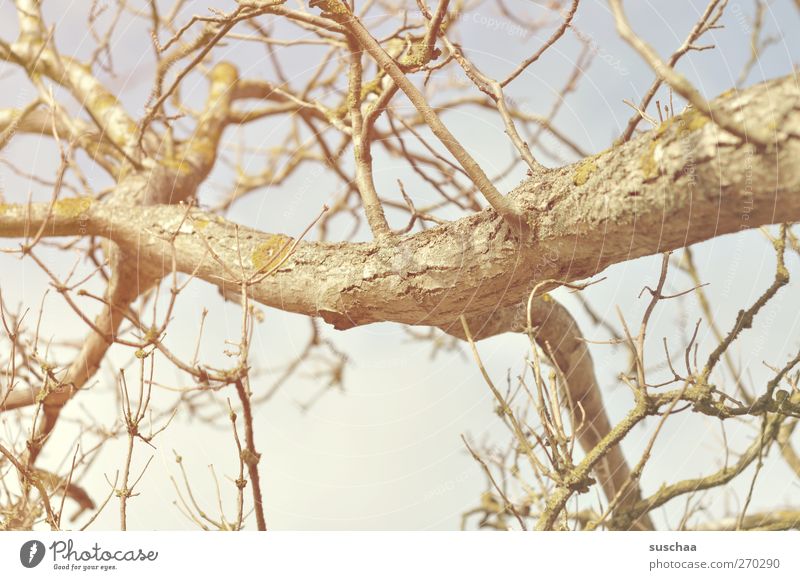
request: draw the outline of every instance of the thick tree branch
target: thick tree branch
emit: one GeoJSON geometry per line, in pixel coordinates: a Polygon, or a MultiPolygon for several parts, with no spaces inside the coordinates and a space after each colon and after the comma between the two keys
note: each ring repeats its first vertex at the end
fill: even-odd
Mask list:
{"type": "MultiPolygon", "coordinates": [[[[45,235],[88,235],[97,221],[92,217],[98,207],[102,213],[120,218],[149,206],[171,207],[163,204],[178,204],[192,196],[213,167],[221,134],[226,122],[232,94],[238,79],[237,69],[228,63],[220,63],[210,71],[210,86],[207,102],[192,138],[175,156],[165,158],[151,170],[132,174],[121,181],[105,202],[100,203],[90,197],[57,199],[53,204],[18,206],[0,205],[0,216],[8,217],[23,227],[17,232],[18,237],[28,237],[39,229],[31,230],[32,224],[37,223],[49,230],[45,235]]],[[[46,392],[16,391],[7,394],[2,405],[3,411],[42,402],[45,415],[29,447],[29,464],[33,464],[67,401],[88,382],[98,369],[109,348],[115,341],[121,321],[136,298],[151,288],[167,273],[169,257],[165,255],[150,264],[140,251],[140,244],[147,242],[139,236],[133,244],[107,244],[104,250],[110,263],[112,273],[105,296],[105,305],[93,325],[78,355],[57,383],[48,387],[46,392]]],[[[127,225],[109,223],[102,237],[114,242],[114,228],[130,229],[127,225]]],[[[182,207],[183,216],[181,222],[186,218],[186,208],[182,207]]]]}
{"type": "MultiPolygon", "coordinates": [[[[509,194],[524,211],[535,237],[523,245],[491,209],[418,234],[399,237],[395,243],[300,243],[292,255],[272,276],[249,288],[253,299],[269,306],[320,317],[340,329],[381,321],[447,327],[462,314],[489,314],[522,301],[537,282],[545,279],[576,280],[592,276],[611,264],[699,242],[709,238],[767,224],[800,219],[800,94],[796,77],[790,76],[759,85],[739,94],[722,96],[713,105],[774,131],[775,147],[757,150],[722,131],[692,110],[629,142],[578,163],[528,179],[509,194]],[[397,255],[408,257],[399,268],[397,255]]],[[[19,237],[36,230],[47,219],[46,235],[77,235],[82,232],[109,238],[151,266],[170,263],[174,243],[178,269],[222,287],[227,283],[224,272],[208,252],[209,246],[223,263],[238,264],[239,252],[254,271],[264,267],[262,248],[272,246],[276,236],[239,227],[218,217],[193,210],[184,223],[185,208],[165,206],[129,207],[122,214],[105,204],[85,200],[86,209],[75,214],[74,201],[48,218],[46,205],[0,207],[0,237],[19,237]]]]}

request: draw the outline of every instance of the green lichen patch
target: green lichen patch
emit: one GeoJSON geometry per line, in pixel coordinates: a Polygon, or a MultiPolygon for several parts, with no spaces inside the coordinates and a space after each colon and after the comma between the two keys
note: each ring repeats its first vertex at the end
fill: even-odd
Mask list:
{"type": "Polygon", "coordinates": [[[653,179],[659,175],[659,165],[655,158],[655,152],[658,145],[657,140],[655,139],[649,143],[647,150],[640,159],[640,167],[644,175],[644,179],[653,179]]]}
{"type": "Polygon", "coordinates": [[[687,132],[698,130],[704,126],[710,121],[709,117],[695,110],[692,110],[680,116],[685,120],[682,126],[682,131],[687,132]]]}
{"type": "Polygon", "coordinates": [[[98,92],[90,104],[91,104],[95,112],[101,115],[105,113],[108,109],[119,107],[120,104],[117,98],[111,94],[105,91],[98,91],[98,92]]]}
{"type": "MultiPolygon", "coordinates": [[[[189,149],[192,155],[200,159],[202,164],[207,165],[213,161],[217,150],[218,141],[218,137],[199,137],[192,140],[189,144],[189,149]]],[[[181,171],[188,164],[185,161],[182,168],[178,170],[181,171]]]]}
{"type": "Polygon", "coordinates": [[[212,70],[210,74],[211,81],[216,84],[221,85],[224,90],[226,90],[238,80],[238,69],[232,64],[228,62],[220,62],[212,70]]]}
{"type": "Polygon", "coordinates": [[[361,100],[363,101],[368,95],[373,94],[378,95],[382,92],[382,88],[381,77],[379,76],[374,79],[368,82],[363,84],[361,88],[361,100]]]}
{"type": "Polygon", "coordinates": [[[312,0],[308,5],[313,8],[317,7],[322,10],[323,14],[342,17],[342,16],[346,16],[351,14],[347,6],[340,0],[312,0]]]}
{"type": "Polygon", "coordinates": [[[573,183],[577,186],[581,186],[585,184],[593,173],[597,171],[598,167],[595,161],[595,156],[584,161],[577,167],[573,176],[573,183]]]}
{"type": "Polygon", "coordinates": [[[53,207],[53,213],[59,217],[70,218],[78,217],[87,212],[93,203],[93,198],[87,197],[79,197],[75,198],[66,198],[57,200],[53,207]]]}
{"type": "Polygon", "coordinates": [[[204,218],[199,218],[201,219],[197,219],[193,220],[193,224],[196,229],[201,231],[206,229],[210,222],[209,220],[204,218]]]}
{"type": "Polygon", "coordinates": [[[149,327],[143,336],[143,340],[148,344],[155,344],[159,339],[159,330],[154,326],[149,327]]]}
{"type": "Polygon", "coordinates": [[[421,38],[412,43],[406,54],[400,60],[401,68],[408,70],[418,69],[426,65],[432,60],[437,60],[442,52],[437,48],[429,48],[424,39],[425,38],[421,38]]]}
{"type": "Polygon", "coordinates": [[[251,259],[253,267],[256,271],[266,271],[278,265],[289,253],[291,246],[292,238],[282,235],[272,235],[267,240],[256,246],[251,255],[251,259]]]}
{"type": "Polygon", "coordinates": [[[170,156],[168,157],[162,158],[160,162],[162,166],[175,170],[180,175],[187,175],[194,171],[194,167],[192,163],[183,156],[180,158],[170,156]]]}
{"type": "Polygon", "coordinates": [[[711,120],[707,116],[695,109],[690,109],[689,111],[670,118],[660,125],[656,132],[656,138],[660,138],[664,134],[673,127],[677,127],[677,135],[681,137],[691,132],[698,130],[707,124],[711,120]]]}
{"type": "Polygon", "coordinates": [[[646,180],[656,178],[661,173],[656,155],[660,140],[668,133],[676,138],[680,139],[704,127],[711,120],[706,115],[694,109],[690,109],[684,113],[670,118],[665,121],[651,134],[652,138],[645,152],[640,159],[640,168],[646,180]]]}

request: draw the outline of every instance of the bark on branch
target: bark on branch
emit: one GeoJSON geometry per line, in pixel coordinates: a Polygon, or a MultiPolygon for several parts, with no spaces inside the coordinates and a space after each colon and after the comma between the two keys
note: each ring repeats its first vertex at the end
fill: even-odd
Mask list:
{"type": "MultiPolygon", "coordinates": [[[[800,219],[800,94],[797,77],[789,76],[715,99],[714,106],[773,131],[775,146],[757,150],[719,129],[705,117],[690,110],[646,134],[580,162],[528,178],[509,194],[522,209],[534,236],[527,244],[516,239],[496,212],[488,210],[430,230],[381,243],[300,243],[290,258],[271,276],[250,287],[251,298],[268,306],[321,318],[341,329],[382,321],[447,328],[462,314],[490,317],[496,311],[522,302],[536,283],[545,279],[572,281],[592,276],[612,264],[762,225],[800,219]]],[[[217,260],[238,267],[240,255],[251,272],[265,269],[284,236],[251,230],[202,212],[169,205],[117,208],[87,199],[59,201],[49,216],[46,204],[0,206],[0,237],[24,237],[47,221],[45,235],[98,235],[110,239],[145,265],[168,274],[174,250],[178,269],[219,286],[233,284],[217,260]]]]}

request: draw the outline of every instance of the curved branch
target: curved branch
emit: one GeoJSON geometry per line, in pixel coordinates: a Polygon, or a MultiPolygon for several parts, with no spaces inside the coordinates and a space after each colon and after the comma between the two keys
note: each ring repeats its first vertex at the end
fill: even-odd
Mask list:
{"type": "MultiPolygon", "coordinates": [[[[34,224],[38,223],[45,235],[87,235],[98,222],[95,214],[100,213],[120,218],[155,204],[178,204],[193,195],[212,168],[238,76],[235,66],[221,62],[210,71],[210,88],[205,108],[192,137],[183,149],[178,159],[166,158],[151,171],[132,175],[119,183],[106,202],[100,203],[89,197],[60,199],[51,204],[33,204],[25,206],[11,206],[0,204],[0,221],[6,219],[12,236],[28,237],[34,224]]],[[[147,262],[138,251],[142,238],[132,244],[109,244],[104,250],[110,262],[112,274],[106,291],[104,307],[94,323],[79,353],[57,385],[45,391],[14,391],[8,394],[0,405],[2,412],[42,402],[44,417],[29,447],[29,464],[33,465],[48,436],[56,424],[62,408],[96,373],[109,348],[115,341],[121,321],[136,298],[154,286],[167,273],[161,267],[168,262],[158,262],[158,267],[147,262]]],[[[177,228],[186,219],[186,207],[177,207],[183,213],[177,228]]],[[[110,229],[106,229],[103,237],[115,241],[110,229]]],[[[127,225],[109,225],[113,228],[131,229],[127,225]]]]}
{"type": "MultiPolygon", "coordinates": [[[[555,364],[566,380],[572,423],[582,448],[587,454],[612,430],[594,370],[593,360],[576,322],[567,309],[548,295],[535,298],[531,311],[536,340],[545,353],[553,353],[555,364]]],[[[606,497],[611,502],[627,484],[627,490],[616,506],[620,512],[641,501],[642,497],[638,482],[627,483],[632,473],[619,445],[613,445],[595,467],[596,475],[606,497]]],[[[489,316],[476,315],[467,320],[469,328],[475,329],[474,339],[478,340],[507,332],[525,332],[526,320],[526,301],[522,303],[496,311],[489,316]]],[[[466,341],[461,326],[453,325],[445,330],[451,335],[466,341]]],[[[646,513],[639,518],[638,525],[647,529],[653,529],[653,525],[646,513]]]]}
{"type": "MultiPolygon", "coordinates": [[[[536,236],[526,244],[514,238],[508,227],[491,209],[420,233],[398,237],[394,243],[299,243],[292,256],[273,275],[248,289],[254,300],[280,309],[320,317],[340,329],[382,321],[444,327],[457,322],[459,314],[489,314],[522,301],[538,281],[549,279],[571,281],[593,276],[611,264],[696,243],[717,236],[767,224],[800,219],[800,94],[796,77],[790,76],[751,88],[735,96],[722,96],[714,105],[747,116],[753,123],[774,127],[776,147],[759,151],[722,131],[692,110],[629,142],[578,163],[529,178],[511,193],[536,236]]],[[[169,264],[174,248],[178,271],[193,274],[217,286],[226,285],[224,270],[209,255],[209,246],[224,264],[239,264],[240,251],[246,266],[257,272],[263,265],[264,250],[273,247],[276,236],[241,227],[219,217],[193,210],[185,220],[186,208],[172,206],[126,207],[123,213],[108,204],[88,201],[84,212],[57,207],[48,219],[46,204],[0,206],[0,237],[18,237],[35,230],[47,219],[44,235],[95,235],[107,237],[148,265],[169,264]]],[[[164,187],[174,188],[174,183],[164,179],[164,187]]]]}

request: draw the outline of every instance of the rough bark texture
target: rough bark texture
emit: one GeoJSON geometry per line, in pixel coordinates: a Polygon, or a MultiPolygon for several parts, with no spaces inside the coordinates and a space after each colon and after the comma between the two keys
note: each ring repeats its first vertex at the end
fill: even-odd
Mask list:
{"type": "MultiPolygon", "coordinates": [[[[718,98],[715,103],[748,124],[772,129],[775,143],[759,150],[725,133],[698,113],[689,110],[634,140],[574,164],[529,178],[508,195],[523,209],[532,233],[531,239],[517,239],[492,209],[388,243],[300,243],[290,258],[272,275],[251,287],[251,297],[263,304],[324,319],[340,329],[382,321],[449,328],[461,313],[485,315],[487,322],[495,310],[521,302],[537,282],[549,279],[570,281],[592,276],[612,264],[761,225],[800,219],[800,93],[797,76],[789,76],[718,98]]],[[[48,213],[47,205],[0,207],[0,236],[12,237],[35,231],[46,218],[48,234],[75,235],[81,231],[109,238],[144,265],[169,272],[174,250],[177,268],[219,286],[237,283],[220,265],[221,261],[238,274],[241,255],[246,277],[267,266],[285,237],[240,227],[221,218],[173,205],[119,207],[87,200],[77,213],[73,201],[48,213]]]]}
{"type": "MultiPolygon", "coordinates": [[[[717,98],[712,104],[748,127],[766,128],[775,138],[769,146],[756,148],[724,132],[699,113],[689,110],[640,137],[569,166],[534,174],[509,194],[509,201],[522,210],[531,234],[522,239],[491,209],[421,233],[369,243],[300,243],[281,265],[290,237],[252,230],[177,203],[192,196],[214,162],[205,152],[215,149],[222,127],[211,106],[204,126],[208,130],[192,141],[202,144],[177,166],[152,167],[123,178],[108,200],[62,199],[53,204],[0,205],[0,237],[29,237],[44,226],[44,235],[98,235],[113,242],[114,281],[107,295],[111,304],[96,323],[104,336],[92,332],[64,382],[70,389],[47,396],[44,438],[62,406],[96,370],[120,322],[114,311],[124,310],[138,294],[175,267],[218,286],[225,292],[237,292],[245,280],[252,298],[268,306],[321,318],[340,329],[382,321],[434,326],[460,337],[459,315],[465,314],[477,339],[524,328],[524,312],[519,306],[535,285],[545,280],[572,281],[592,276],[612,264],[764,224],[800,220],[800,93],[797,76],[790,76],[717,98]],[[258,274],[275,268],[269,277],[258,274]]],[[[569,396],[588,413],[578,437],[584,450],[591,450],[611,428],[594,374],[591,358],[569,313],[551,301],[536,299],[534,313],[540,345],[550,344],[556,362],[567,378],[569,396]]],[[[607,498],[612,499],[627,481],[631,473],[618,446],[594,466],[607,498]]],[[[31,404],[36,393],[12,393],[4,409],[31,404]]],[[[642,501],[635,482],[620,501],[621,506],[642,501]]],[[[229,84],[235,81],[235,72],[221,66],[215,74],[229,84]]],[[[226,100],[212,86],[210,103],[226,100]]],[[[34,115],[24,122],[40,126],[44,122],[34,115]]],[[[645,515],[637,524],[651,529],[652,525],[645,515]]]]}

